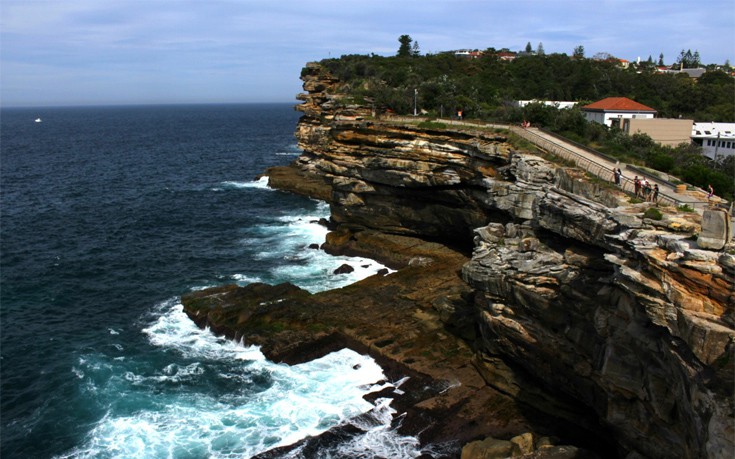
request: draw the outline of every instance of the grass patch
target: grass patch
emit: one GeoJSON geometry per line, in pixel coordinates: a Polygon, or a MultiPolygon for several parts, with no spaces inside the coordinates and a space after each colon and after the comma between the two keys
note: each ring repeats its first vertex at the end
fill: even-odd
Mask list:
{"type": "Polygon", "coordinates": [[[677,207],[677,210],[681,212],[690,213],[694,212],[694,209],[690,206],[688,204],[684,204],[677,207]]]}
{"type": "Polygon", "coordinates": [[[435,121],[424,121],[418,124],[419,129],[420,128],[431,129],[438,129],[443,130],[447,128],[447,124],[435,121]]]}

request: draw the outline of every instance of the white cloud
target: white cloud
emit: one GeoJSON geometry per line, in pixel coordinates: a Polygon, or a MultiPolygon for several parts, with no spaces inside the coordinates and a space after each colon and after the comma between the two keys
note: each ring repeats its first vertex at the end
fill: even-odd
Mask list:
{"type": "Polygon", "coordinates": [[[349,53],[393,55],[398,47],[398,35],[410,34],[426,53],[461,48],[507,47],[518,50],[530,42],[534,49],[541,41],[547,53],[560,52],[570,54],[576,45],[584,45],[587,56],[602,51],[627,59],[664,53],[667,61],[673,61],[682,49],[698,50],[704,62],[721,63],[735,57],[735,3],[730,0],[710,0],[707,8],[695,7],[685,0],[561,0],[552,2],[544,0],[424,0],[359,2],[342,0],[284,1],[258,0],[204,1],[192,0],[2,0],[0,7],[0,72],[3,104],[21,103],[37,94],[60,90],[50,77],[33,74],[33,68],[60,75],[78,75],[65,80],[67,94],[84,94],[80,81],[103,96],[108,87],[118,90],[116,97],[124,98],[126,85],[117,83],[118,79],[136,81],[137,90],[128,92],[131,102],[143,102],[140,95],[156,92],[162,74],[183,94],[202,94],[202,98],[237,96],[243,99],[281,92],[283,100],[288,100],[299,87],[298,72],[305,62],[349,53]],[[243,80],[253,89],[250,94],[243,87],[243,80]],[[23,80],[34,81],[34,85],[22,85],[23,80]]]}

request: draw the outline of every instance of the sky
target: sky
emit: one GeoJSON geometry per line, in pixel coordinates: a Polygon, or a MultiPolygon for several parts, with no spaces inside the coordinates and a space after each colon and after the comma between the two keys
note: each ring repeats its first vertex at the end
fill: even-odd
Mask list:
{"type": "Polygon", "coordinates": [[[300,72],[305,63],[346,54],[396,55],[399,35],[408,34],[418,43],[422,54],[459,49],[507,48],[521,52],[529,41],[535,50],[541,42],[546,53],[572,54],[575,47],[582,45],[588,58],[601,51],[631,61],[652,57],[656,61],[662,52],[666,63],[673,63],[682,50],[699,51],[702,63],[735,64],[735,0],[510,0],[221,0],[0,0],[0,106],[15,106],[293,102],[301,90],[300,72]]]}

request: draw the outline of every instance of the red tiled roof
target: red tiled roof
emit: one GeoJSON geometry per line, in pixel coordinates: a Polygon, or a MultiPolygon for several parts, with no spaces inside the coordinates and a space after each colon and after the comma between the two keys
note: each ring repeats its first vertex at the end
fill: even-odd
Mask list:
{"type": "Polygon", "coordinates": [[[598,111],[615,111],[656,112],[656,110],[625,97],[609,97],[582,107],[583,110],[598,111]]]}

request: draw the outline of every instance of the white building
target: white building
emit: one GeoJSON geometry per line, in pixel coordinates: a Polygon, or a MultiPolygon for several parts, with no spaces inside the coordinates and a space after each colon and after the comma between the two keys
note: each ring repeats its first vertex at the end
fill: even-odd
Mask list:
{"type": "Polygon", "coordinates": [[[735,123],[695,122],[693,125],[691,138],[694,143],[702,147],[704,155],[715,160],[719,157],[735,155],[735,123]]]}
{"type": "Polygon", "coordinates": [[[624,97],[609,97],[580,108],[588,121],[595,122],[611,127],[614,126],[622,129],[621,120],[625,119],[644,118],[642,119],[654,118],[657,112],[656,110],[624,97]]]}
{"type": "Polygon", "coordinates": [[[565,109],[574,107],[578,103],[571,101],[554,101],[531,99],[533,100],[518,100],[514,102],[517,107],[521,108],[533,103],[539,103],[543,104],[547,106],[554,107],[558,109],[565,109]]]}

